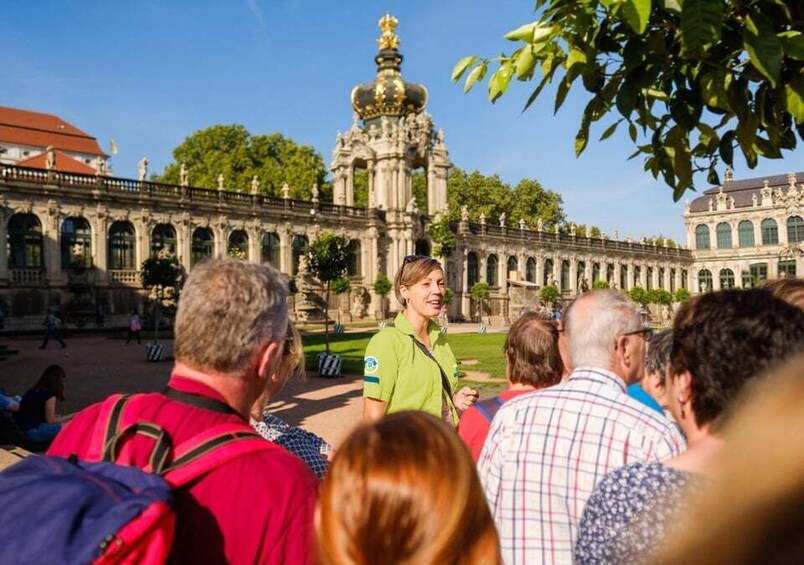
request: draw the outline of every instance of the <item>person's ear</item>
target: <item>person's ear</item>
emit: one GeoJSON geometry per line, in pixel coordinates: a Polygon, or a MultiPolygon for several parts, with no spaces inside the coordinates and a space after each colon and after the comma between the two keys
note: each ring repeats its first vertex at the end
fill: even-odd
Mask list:
{"type": "Polygon", "coordinates": [[[257,364],[257,375],[275,381],[279,378],[278,371],[282,356],[282,352],[283,342],[279,342],[271,341],[264,347],[258,355],[257,364]]]}
{"type": "Polygon", "coordinates": [[[691,401],[692,393],[691,380],[693,380],[689,371],[683,371],[674,376],[676,378],[679,397],[678,399],[682,404],[691,401]]]}

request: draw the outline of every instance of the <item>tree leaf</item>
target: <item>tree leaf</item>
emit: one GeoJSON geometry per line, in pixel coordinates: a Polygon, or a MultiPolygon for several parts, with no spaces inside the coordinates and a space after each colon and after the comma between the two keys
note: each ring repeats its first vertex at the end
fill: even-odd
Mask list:
{"type": "Polygon", "coordinates": [[[637,139],[637,129],[634,123],[629,123],[629,135],[633,143],[636,143],[637,139]]]}
{"type": "Polygon", "coordinates": [[[576,135],[575,146],[575,153],[576,157],[580,156],[580,155],[584,150],[588,142],[588,137],[589,133],[590,121],[584,117],[580,128],[576,135]]]}
{"type": "Polygon", "coordinates": [[[613,135],[619,125],[623,121],[622,117],[621,119],[610,125],[604,132],[601,136],[599,140],[603,141],[607,139],[613,135]]]}
{"type": "Polygon", "coordinates": [[[664,0],[664,8],[669,11],[680,13],[682,11],[682,7],[681,0],[664,0]]]}
{"type": "Polygon", "coordinates": [[[513,65],[509,59],[506,62],[502,64],[492,76],[489,81],[489,100],[493,103],[501,96],[505,93],[512,77],[514,72],[513,65]]]}
{"type": "Polygon", "coordinates": [[[566,63],[566,67],[568,70],[578,64],[583,64],[584,66],[587,62],[587,57],[585,52],[577,48],[573,47],[570,51],[566,63]]]}
{"type": "Polygon", "coordinates": [[[703,99],[706,104],[710,107],[728,111],[729,107],[725,84],[726,75],[719,71],[715,71],[702,76],[700,80],[700,92],[703,99]]]}
{"type": "Polygon", "coordinates": [[[797,124],[804,124],[804,78],[799,76],[792,78],[790,82],[785,87],[785,98],[787,111],[792,115],[797,124]]]}
{"type": "Polygon", "coordinates": [[[804,33],[799,31],[791,30],[778,34],[784,54],[793,59],[801,61],[804,60],[804,33]]]}
{"type": "Polygon", "coordinates": [[[465,93],[470,91],[476,82],[483,79],[487,71],[488,64],[487,61],[483,61],[483,62],[474,68],[467,77],[466,82],[464,88],[465,93]]]}
{"type": "Polygon", "coordinates": [[[681,41],[682,49],[681,56],[690,57],[701,54],[706,48],[719,40],[722,26],[724,13],[722,0],[684,0],[681,13],[681,41]]]}
{"type": "Polygon", "coordinates": [[[638,34],[642,34],[646,29],[651,9],[651,0],[623,0],[620,10],[629,26],[638,34]]]}
{"type": "Polygon", "coordinates": [[[569,91],[570,86],[570,82],[566,76],[565,76],[558,85],[554,108],[554,113],[557,113],[560,108],[563,104],[569,91]]]}
{"type": "Polygon", "coordinates": [[[509,32],[504,35],[505,38],[511,41],[522,41],[528,43],[533,43],[534,32],[540,21],[536,21],[523,25],[516,29],[509,32]]]}
{"type": "Polygon", "coordinates": [[[516,56],[514,64],[516,72],[517,79],[522,80],[529,78],[532,74],[537,60],[532,48],[529,46],[524,46],[516,56]]]}
{"type": "Polygon", "coordinates": [[[782,55],[782,45],[780,39],[774,34],[771,26],[759,18],[753,19],[750,15],[745,18],[746,24],[742,33],[746,48],[752,65],[775,86],[778,80],[781,69],[782,55]]]}
{"type": "Polygon", "coordinates": [[[735,133],[732,129],[722,134],[719,146],[719,154],[726,165],[733,166],[733,146],[735,133]]]}
{"type": "Polygon", "coordinates": [[[474,65],[478,58],[475,56],[471,56],[462,58],[458,61],[453,69],[451,76],[451,82],[457,82],[461,77],[467,69],[474,65]]]}

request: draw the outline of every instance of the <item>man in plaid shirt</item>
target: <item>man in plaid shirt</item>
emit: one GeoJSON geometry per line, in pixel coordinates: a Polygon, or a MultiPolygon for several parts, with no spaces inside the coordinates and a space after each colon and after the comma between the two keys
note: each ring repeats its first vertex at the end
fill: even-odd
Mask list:
{"type": "Polygon", "coordinates": [[[505,564],[572,563],[572,553],[583,508],[598,481],[613,469],[635,461],[659,461],[678,455],[685,447],[685,442],[674,424],[660,414],[628,396],[625,387],[641,378],[644,370],[646,342],[651,330],[645,329],[635,305],[617,290],[600,290],[583,294],[570,308],[563,319],[574,369],[567,382],[511,400],[500,408],[493,422],[478,463],[480,476],[498,528],[505,564]]]}

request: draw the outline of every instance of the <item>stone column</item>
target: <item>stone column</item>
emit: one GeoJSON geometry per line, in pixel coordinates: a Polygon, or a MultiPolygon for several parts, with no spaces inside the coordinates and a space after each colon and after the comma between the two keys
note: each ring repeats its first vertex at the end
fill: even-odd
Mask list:
{"type": "Polygon", "coordinates": [[[8,222],[10,215],[10,211],[4,208],[0,208],[0,243],[0,269],[0,284],[2,284],[9,280],[10,274],[8,264],[8,246],[3,242],[8,242],[8,222]]]}
{"type": "Polygon", "coordinates": [[[461,302],[461,315],[468,319],[471,317],[470,306],[470,300],[468,278],[468,248],[464,247],[462,251],[462,265],[461,269],[462,275],[461,302]]]}
{"type": "Polygon", "coordinates": [[[577,291],[577,278],[578,274],[577,270],[577,264],[578,258],[573,256],[570,260],[569,279],[568,283],[569,285],[567,290],[574,295],[577,291]]]}
{"type": "Polygon", "coordinates": [[[181,223],[176,231],[177,238],[176,247],[177,245],[176,254],[178,261],[188,272],[191,267],[191,250],[192,234],[194,227],[187,221],[181,223]]]}
{"type": "MultiPolygon", "coordinates": [[[[368,193],[367,196],[369,208],[376,207],[377,203],[375,191],[375,170],[374,161],[367,162],[368,193]]],[[[349,190],[351,194],[351,201],[354,202],[354,188],[352,183],[349,190]]]]}
{"type": "Polygon", "coordinates": [[[252,228],[246,230],[248,237],[248,260],[259,264],[261,262],[260,251],[260,232],[259,228],[252,228]]]}
{"type": "Polygon", "coordinates": [[[633,280],[634,272],[634,264],[630,262],[626,264],[627,270],[627,288],[622,290],[631,290],[634,286],[633,280]]]}
{"type": "Polygon", "coordinates": [[[285,228],[277,230],[280,242],[279,245],[280,249],[279,256],[279,271],[288,275],[288,276],[292,276],[292,239],[293,235],[291,229],[290,224],[286,224],[285,228]]]}
{"type": "Polygon", "coordinates": [[[109,224],[108,217],[104,214],[99,214],[96,221],[95,226],[92,231],[93,243],[93,261],[98,271],[99,278],[102,282],[108,280],[108,228],[109,224]]]}

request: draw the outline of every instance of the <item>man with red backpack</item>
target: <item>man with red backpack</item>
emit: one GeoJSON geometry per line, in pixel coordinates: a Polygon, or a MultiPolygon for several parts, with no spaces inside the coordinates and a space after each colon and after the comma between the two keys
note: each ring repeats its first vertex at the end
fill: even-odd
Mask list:
{"type": "Polygon", "coordinates": [[[172,488],[176,532],[167,559],[171,563],[307,563],[312,561],[313,519],[318,481],[301,460],[268,441],[253,437],[248,420],[253,403],[265,392],[270,396],[282,387],[276,368],[282,356],[287,325],[286,286],[273,268],[235,260],[211,260],[197,266],[184,286],[175,324],[175,365],[164,392],[131,396],[96,404],[79,413],[56,439],[47,454],[96,461],[103,452],[116,463],[151,470],[164,463],[168,472],[179,457],[186,467],[164,477],[172,488]],[[195,456],[193,443],[215,436],[214,430],[222,430],[217,438],[226,443],[241,436],[252,447],[231,450],[229,445],[195,456]],[[118,432],[132,430],[131,436],[111,440],[118,432]],[[169,446],[156,454],[154,436],[159,444],[169,446]],[[192,469],[203,458],[202,469],[192,469]]]}

